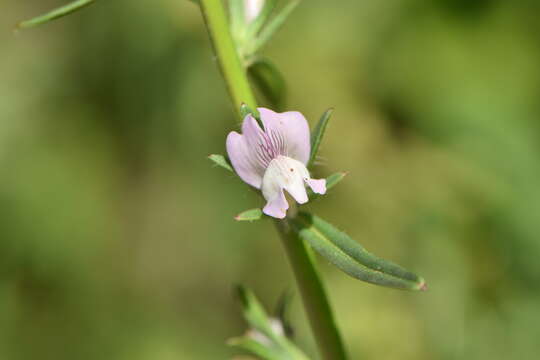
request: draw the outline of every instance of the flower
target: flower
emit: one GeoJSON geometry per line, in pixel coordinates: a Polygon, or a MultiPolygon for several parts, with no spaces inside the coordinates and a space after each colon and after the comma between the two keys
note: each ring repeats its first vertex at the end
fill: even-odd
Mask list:
{"type": "Polygon", "coordinates": [[[248,24],[252,22],[259,15],[262,10],[265,1],[263,0],[244,0],[244,9],[246,21],[248,24]]]}
{"type": "Polygon", "coordinates": [[[263,210],[264,214],[277,218],[284,218],[289,207],[283,190],[285,190],[300,204],[305,204],[308,200],[305,186],[308,185],[315,193],[322,194],[326,193],[326,179],[311,179],[309,172],[306,167],[310,156],[310,136],[308,123],[301,113],[293,111],[280,113],[264,108],[258,108],[264,128],[264,131],[251,114],[245,117],[242,126],[242,135],[234,131],[229,133],[226,142],[227,153],[236,172],[243,181],[260,190],[267,202],[263,210]]]}

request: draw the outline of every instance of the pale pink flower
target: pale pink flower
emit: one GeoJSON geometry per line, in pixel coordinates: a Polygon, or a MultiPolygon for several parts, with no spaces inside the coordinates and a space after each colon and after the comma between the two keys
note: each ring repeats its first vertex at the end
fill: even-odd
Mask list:
{"type": "Polygon", "coordinates": [[[264,214],[277,218],[284,218],[289,207],[283,190],[285,190],[300,204],[305,204],[308,200],[305,186],[308,185],[315,193],[322,194],[326,193],[326,179],[311,179],[309,172],[306,167],[310,156],[310,136],[308,123],[302,114],[294,111],[281,113],[277,113],[265,108],[258,108],[264,131],[252,115],[247,115],[244,119],[242,127],[242,134],[233,131],[229,133],[226,143],[228,156],[236,172],[243,181],[256,188],[261,190],[267,203],[263,209],[264,214]]]}

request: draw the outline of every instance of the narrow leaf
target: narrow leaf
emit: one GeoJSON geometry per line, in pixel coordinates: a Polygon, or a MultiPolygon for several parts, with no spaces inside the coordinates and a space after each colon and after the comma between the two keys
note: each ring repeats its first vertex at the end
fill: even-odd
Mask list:
{"type": "Polygon", "coordinates": [[[255,209],[250,209],[242,212],[235,217],[235,220],[240,221],[252,221],[259,220],[262,218],[263,214],[261,209],[259,208],[253,208],[255,209]]]}
{"type": "Polygon", "coordinates": [[[82,9],[82,8],[92,4],[96,0],[77,0],[48,12],[44,14],[25,21],[20,22],[16,27],[19,28],[28,28],[43,24],[67,15],[78,10],[82,9]]]}
{"type": "Polygon", "coordinates": [[[291,0],[287,5],[282,8],[281,12],[272,18],[267,24],[260,32],[258,37],[252,42],[249,44],[251,45],[246,52],[246,55],[250,55],[254,54],[263,47],[280,28],[288,17],[300,2],[300,0],[291,0]]]}
{"type": "Polygon", "coordinates": [[[271,329],[268,317],[266,312],[253,293],[248,289],[240,285],[236,289],[239,298],[242,304],[243,311],[245,319],[247,320],[250,326],[264,334],[264,335],[269,337],[273,337],[273,333],[271,329]]]}
{"type": "Polygon", "coordinates": [[[311,151],[309,160],[308,165],[312,165],[317,155],[319,150],[320,144],[324,135],[328,123],[333,111],[333,107],[324,112],[316,126],[311,135],[311,151]]]}
{"type": "Polygon", "coordinates": [[[349,275],[358,279],[378,285],[407,290],[426,290],[425,281],[420,277],[389,261],[377,257],[370,253],[346,234],[338,230],[330,224],[316,216],[306,213],[301,213],[293,221],[296,230],[301,238],[309,243],[318,253],[349,275]]]}
{"type": "Polygon", "coordinates": [[[215,164],[232,172],[234,172],[234,171],[228,160],[225,156],[218,154],[212,154],[208,156],[208,160],[209,159],[215,163],[215,164]]]}
{"type": "Polygon", "coordinates": [[[284,332],[286,337],[290,339],[294,336],[294,330],[289,320],[289,312],[292,302],[294,293],[290,290],[285,290],[281,295],[277,303],[274,311],[274,315],[280,320],[283,326],[284,332]]]}
{"type": "Polygon", "coordinates": [[[270,321],[276,321],[278,320],[269,318],[266,312],[253,293],[248,289],[242,286],[238,286],[236,290],[241,301],[243,310],[244,317],[250,326],[250,329],[244,337],[229,339],[229,345],[240,347],[257,355],[262,357],[263,359],[278,360],[288,359],[293,360],[309,360],[307,356],[281,332],[274,329],[270,321]]]}
{"type": "Polygon", "coordinates": [[[243,350],[259,357],[265,360],[279,360],[283,359],[283,354],[279,349],[275,349],[264,345],[246,336],[241,337],[230,338],[227,342],[227,344],[243,350]]]}
{"type": "Polygon", "coordinates": [[[231,33],[233,37],[237,42],[238,47],[244,40],[246,23],[245,19],[244,4],[244,0],[228,0],[229,7],[230,27],[231,33]]]}
{"type": "Polygon", "coordinates": [[[333,174],[326,178],[326,186],[327,190],[333,187],[338,184],[341,180],[343,180],[348,173],[346,172],[339,172],[334,174],[333,174]]]}
{"type": "Polygon", "coordinates": [[[248,68],[248,72],[260,91],[270,103],[274,109],[280,110],[283,107],[286,94],[286,84],[283,77],[275,65],[267,59],[261,57],[257,57],[248,68]]]}

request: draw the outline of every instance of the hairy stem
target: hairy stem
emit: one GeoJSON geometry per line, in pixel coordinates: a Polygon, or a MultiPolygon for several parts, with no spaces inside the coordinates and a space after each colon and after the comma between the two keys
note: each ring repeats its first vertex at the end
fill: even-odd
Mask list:
{"type": "Polygon", "coordinates": [[[246,75],[246,72],[241,62],[231,35],[225,9],[221,0],[201,0],[200,5],[219,65],[227,86],[235,110],[239,116],[239,111],[242,103],[244,103],[254,110],[256,107],[256,101],[246,75]]]}

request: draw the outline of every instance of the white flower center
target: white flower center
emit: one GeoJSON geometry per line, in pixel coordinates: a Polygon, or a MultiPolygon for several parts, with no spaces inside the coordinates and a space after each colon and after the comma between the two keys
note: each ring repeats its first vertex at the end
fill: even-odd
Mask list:
{"type": "Polygon", "coordinates": [[[265,172],[262,182],[262,191],[263,195],[267,201],[271,201],[281,195],[283,188],[300,204],[306,203],[308,199],[304,183],[310,179],[309,173],[305,165],[299,161],[285,156],[279,155],[270,162],[265,172]]]}

